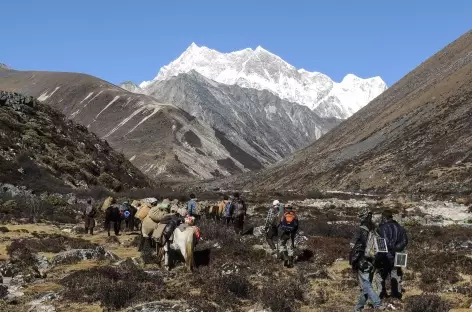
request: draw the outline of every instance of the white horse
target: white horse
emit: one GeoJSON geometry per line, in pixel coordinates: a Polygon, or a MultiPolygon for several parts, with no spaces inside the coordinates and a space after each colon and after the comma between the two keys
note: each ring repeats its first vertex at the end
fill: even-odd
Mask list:
{"type": "Polygon", "coordinates": [[[194,226],[189,226],[183,231],[181,231],[178,226],[173,232],[173,237],[171,241],[167,242],[164,246],[158,253],[158,258],[164,256],[164,265],[170,269],[174,259],[173,259],[172,255],[173,251],[180,251],[185,261],[185,265],[188,271],[192,271],[195,265],[194,260],[194,248],[197,242],[197,233],[198,229],[194,226]]]}

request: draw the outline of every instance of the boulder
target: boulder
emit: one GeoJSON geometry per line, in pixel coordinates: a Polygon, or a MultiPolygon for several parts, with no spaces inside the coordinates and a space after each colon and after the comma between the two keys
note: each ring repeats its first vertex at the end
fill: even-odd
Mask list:
{"type": "Polygon", "coordinates": [[[61,264],[65,264],[73,262],[78,262],[84,260],[89,260],[110,259],[116,261],[120,259],[118,256],[111,252],[106,250],[101,246],[94,249],[74,249],[62,252],[58,254],[52,258],[51,263],[53,266],[61,264]]]}

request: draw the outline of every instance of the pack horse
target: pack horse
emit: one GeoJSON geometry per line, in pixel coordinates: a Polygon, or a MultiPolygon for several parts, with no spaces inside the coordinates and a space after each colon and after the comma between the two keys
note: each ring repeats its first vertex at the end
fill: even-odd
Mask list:
{"type": "Polygon", "coordinates": [[[171,268],[175,260],[175,256],[173,255],[177,252],[180,252],[184,259],[186,268],[189,272],[192,271],[195,265],[194,256],[194,249],[196,245],[199,238],[199,229],[195,226],[188,226],[184,225],[175,228],[172,237],[163,245],[165,246],[158,251],[158,257],[164,257],[164,265],[169,268],[171,268]]]}

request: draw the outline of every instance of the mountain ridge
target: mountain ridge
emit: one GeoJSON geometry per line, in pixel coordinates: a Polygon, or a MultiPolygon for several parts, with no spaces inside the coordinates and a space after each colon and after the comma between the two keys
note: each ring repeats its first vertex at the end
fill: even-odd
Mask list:
{"type": "Polygon", "coordinates": [[[259,90],[232,85],[218,83],[193,70],[188,73],[183,73],[165,80],[153,82],[146,90],[148,94],[159,101],[173,104],[202,120],[232,138],[234,143],[258,159],[266,166],[277,161],[317,139],[340,122],[333,118],[322,118],[305,106],[283,100],[268,90],[259,90]]]}
{"type": "Polygon", "coordinates": [[[239,177],[246,187],[262,190],[274,189],[298,189],[306,191],[315,188],[354,191],[392,192],[463,193],[471,192],[472,153],[472,32],[471,30],[421,64],[375,100],[369,104],[314,143],[268,169],[248,175],[244,178],[239,177]]]}
{"type": "Polygon", "coordinates": [[[167,65],[163,66],[154,80],[142,82],[139,87],[144,90],[153,82],[170,78],[179,74],[195,70],[204,76],[220,83],[262,90],[268,90],[274,93],[282,99],[304,105],[315,111],[322,117],[333,117],[344,119],[350,116],[386,89],[386,83],[378,76],[366,79],[362,79],[352,74],[347,74],[341,82],[335,82],[324,74],[317,72],[310,72],[304,69],[297,69],[276,55],[259,46],[255,50],[248,48],[243,50],[227,53],[222,53],[206,47],[199,47],[193,42],[177,59],[167,65]]]}
{"type": "Polygon", "coordinates": [[[262,168],[252,157],[239,148],[231,144],[231,140],[207,124],[173,105],[159,102],[146,95],[131,93],[119,87],[98,78],[86,74],[53,72],[0,70],[0,89],[35,96],[41,101],[56,108],[69,118],[83,125],[103,139],[107,140],[113,148],[124,153],[129,160],[145,174],[160,181],[183,181],[209,179],[247,171],[246,166],[262,168]]]}

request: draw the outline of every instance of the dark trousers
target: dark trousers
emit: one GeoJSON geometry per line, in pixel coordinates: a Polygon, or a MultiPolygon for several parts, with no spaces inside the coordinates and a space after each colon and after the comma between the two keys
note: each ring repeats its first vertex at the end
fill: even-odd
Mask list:
{"type": "Polygon", "coordinates": [[[231,224],[232,218],[230,217],[222,217],[222,221],[224,225],[225,224],[227,226],[229,226],[230,222],[231,224]]]}
{"type": "Polygon", "coordinates": [[[394,261],[393,263],[394,256],[391,256],[389,260],[386,256],[381,258],[376,261],[376,270],[374,278],[374,282],[376,290],[381,298],[387,297],[386,283],[389,281],[391,290],[391,297],[401,299],[402,297],[402,289],[401,285],[403,273],[401,268],[397,267],[394,267],[394,261]]]}
{"type": "Polygon", "coordinates": [[[276,247],[274,242],[274,238],[276,238],[277,240],[278,234],[277,227],[275,226],[271,226],[268,230],[266,234],[266,240],[268,244],[272,250],[276,250],[276,247]]]}
{"type": "Polygon", "coordinates": [[[90,234],[93,235],[93,230],[95,226],[95,220],[94,218],[89,216],[85,216],[84,219],[84,223],[85,233],[88,234],[90,229],[90,234]]]}
{"type": "Polygon", "coordinates": [[[242,216],[238,216],[234,217],[234,227],[237,234],[241,234],[243,232],[244,224],[244,215],[240,215],[242,216]]]}
{"type": "Polygon", "coordinates": [[[114,222],[111,221],[106,224],[106,228],[108,233],[108,236],[110,236],[111,224],[112,222],[113,224],[114,232],[116,236],[118,236],[120,231],[121,225],[121,219],[120,221],[114,222]]]}

